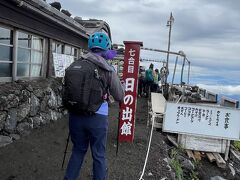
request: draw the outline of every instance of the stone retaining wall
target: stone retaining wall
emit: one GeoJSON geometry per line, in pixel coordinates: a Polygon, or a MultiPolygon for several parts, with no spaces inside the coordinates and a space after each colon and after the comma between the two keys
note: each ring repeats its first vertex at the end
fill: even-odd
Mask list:
{"type": "Polygon", "coordinates": [[[1,83],[0,86],[0,147],[4,146],[20,138],[21,136],[28,135],[32,129],[41,127],[41,126],[49,123],[52,121],[56,121],[62,118],[63,114],[67,112],[62,108],[62,103],[61,92],[62,88],[61,83],[61,79],[45,79],[29,81],[20,81],[9,83],[1,83]]]}

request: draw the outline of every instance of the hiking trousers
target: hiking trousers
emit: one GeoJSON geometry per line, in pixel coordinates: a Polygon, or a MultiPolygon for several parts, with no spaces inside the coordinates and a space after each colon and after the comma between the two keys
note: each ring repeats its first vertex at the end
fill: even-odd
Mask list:
{"type": "Polygon", "coordinates": [[[64,180],[76,180],[79,175],[82,164],[89,145],[90,145],[93,161],[93,180],[105,180],[107,167],[106,164],[106,160],[105,153],[107,136],[108,124],[108,116],[99,114],[95,114],[90,116],[86,115],[79,115],[71,113],[69,115],[69,126],[70,134],[73,145],[72,153],[68,164],[64,180]]]}

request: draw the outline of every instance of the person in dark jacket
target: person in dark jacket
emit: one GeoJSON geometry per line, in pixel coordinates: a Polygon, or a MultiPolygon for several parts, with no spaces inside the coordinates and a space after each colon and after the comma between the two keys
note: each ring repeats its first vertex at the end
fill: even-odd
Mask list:
{"type": "MultiPolygon", "coordinates": [[[[85,115],[77,114],[69,112],[69,126],[70,134],[73,145],[72,153],[68,164],[64,180],[76,180],[79,175],[82,164],[89,145],[90,145],[93,161],[93,180],[104,180],[106,176],[106,171],[107,169],[105,153],[106,149],[106,145],[108,126],[108,102],[104,101],[98,111],[91,115],[85,115]]],[[[111,46],[111,42],[109,38],[105,33],[101,32],[97,32],[89,36],[88,46],[91,52],[82,56],[97,65],[102,71],[102,79],[106,82],[108,89],[109,94],[117,101],[123,101],[124,95],[124,89],[117,75],[111,66],[106,60],[109,59],[113,59],[116,55],[116,51],[110,50],[111,46]]],[[[106,95],[105,98],[106,100],[108,95],[106,95]]]]}
{"type": "Polygon", "coordinates": [[[154,74],[153,70],[154,72],[153,67],[155,66],[151,63],[149,67],[150,68],[146,70],[145,73],[145,89],[146,97],[148,97],[152,94],[149,94],[152,92],[154,81],[154,77],[153,72],[154,74]]]}
{"type": "Polygon", "coordinates": [[[144,96],[145,88],[144,90],[145,84],[145,67],[144,66],[140,66],[139,70],[138,81],[138,96],[140,97],[144,96]]]}

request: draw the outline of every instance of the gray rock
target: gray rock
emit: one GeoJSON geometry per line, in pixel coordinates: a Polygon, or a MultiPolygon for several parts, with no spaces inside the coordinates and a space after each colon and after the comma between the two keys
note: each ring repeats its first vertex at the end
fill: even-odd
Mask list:
{"type": "Polygon", "coordinates": [[[48,101],[48,106],[52,109],[56,109],[57,107],[57,98],[55,93],[51,88],[50,90],[51,92],[50,97],[48,101]]]}
{"type": "Polygon", "coordinates": [[[163,161],[165,161],[168,165],[170,160],[168,158],[164,158],[163,161]]]}
{"type": "Polygon", "coordinates": [[[17,124],[17,109],[15,108],[11,109],[10,109],[8,113],[7,118],[5,123],[4,128],[7,132],[12,133],[14,132],[17,124]]]}
{"type": "Polygon", "coordinates": [[[42,118],[43,119],[42,124],[46,124],[50,122],[51,117],[49,113],[45,113],[43,112],[41,113],[40,114],[40,115],[42,118]]]}
{"type": "Polygon", "coordinates": [[[41,124],[45,124],[42,122],[44,121],[42,117],[43,116],[38,116],[31,118],[33,122],[33,128],[37,128],[40,127],[41,124]]]}
{"type": "Polygon", "coordinates": [[[57,97],[57,107],[59,107],[63,106],[62,101],[62,97],[60,97],[59,95],[55,97],[57,97]]]}
{"type": "Polygon", "coordinates": [[[43,99],[44,95],[44,91],[41,89],[37,89],[33,91],[33,93],[37,98],[42,99],[43,99]]]}
{"type": "Polygon", "coordinates": [[[14,90],[14,94],[17,96],[20,96],[21,94],[21,90],[14,90]]]}
{"type": "Polygon", "coordinates": [[[31,130],[32,130],[33,127],[30,123],[26,122],[22,122],[24,123],[19,123],[17,127],[17,131],[19,134],[24,136],[25,135],[29,135],[31,130]]]}
{"type": "Polygon", "coordinates": [[[150,172],[146,175],[151,176],[152,176],[154,175],[150,172]]]}
{"type": "Polygon", "coordinates": [[[234,176],[236,175],[236,172],[233,166],[233,164],[232,166],[229,162],[229,166],[228,164],[230,171],[231,169],[231,175],[234,176]]]}
{"type": "Polygon", "coordinates": [[[3,111],[0,111],[0,130],[3,129],[7,116],[7,112],[3,111]]]}
{"type": "Polygon", "coordinates": [[[16,134],[10,134],[9,136],[14,140],[19,140],[20,139],[20,135],[16,134]]]}
{"type": "Polygon", "coordinates": [[[18,96],[17,96],[14,94],[9,94],[7,97],[7,109],[12,108],[13,108],[17,107],[19,103],[19,99],[18,96]]]}
{"type": "Polygon", "coordinates": [[[240,153],[236,150],[235,150],[232,148],[230,148],[230,158],[234,163],[235,164],[240,167],[240,153]]]}
{"type": "Polygon", "coordinates": [[[178,154],[176,156],[176,161],[177,159],[180,163],[188,159],[178,154]]]}
{"type": "Polygon", "coordinates": [[[41,102],[40,109],[40,111],[45,112],[49,109],[48,108],[47,106],[49,97],[47,96],[45,96],[41,102]]]}
{"type": "Polygon", "coordinates": [[[11,137],[7,136],[0,135],[0,147],[3,147],[13,142],[11,137]]]}
{"type": "Polygon", "coordinates": [[[184,169],[190,171],[194,170],[195,168],[193,164],[190,160],[186,159],[182,162],[181,163],[181,164],[183,168],[184,169]]]}
{"type": "Polygon", "coordinates": [[[228,180],[226,179],[225,179],[220,176],[215,176],[210,178],[212,179],[210,180],[228,180]]]}
{"type": "Polygon", "coordinates": [[[48,86],[44,92],[46,95],[51,95],[51,94],[53,90],[49,87],[48,86]]]}
{"type": "Polygon", "coordinates": [[[29,104],[25,102],[25,103],[20,105],[18,109],[17,120],[19,122],[20,122],[28,116],[30,112],[30,104],[29,104]]]}
{"type": "Polygon", "coordinates": [[[27,101],[28,103],[31,96],[31,93],[30,92],[26,90],[22,90],[21,92],[20,101],[25,102],[27,101]]]}
{"type": "Polygon", "coordinates": [[[33,87],[29,84],[26,88],[29,92],[33,92],[33,87]]]}
{"type": "Polygon", "coordinates": [[[32,128],[33,128],[33,118],[35,117],[31,117],[27,118],[24,122],[25,122],[29,123],[32,128]]]}
{"type": "Polygon", "coordinates": [[[31,106],[30,104],[30,116],[35,116],[38,112],[40,108],[40,104],[39,100],[36,96],[32,94],[30,102],[31,106]]]}
{"type": "Polygon", "coordinates": [[[0,110],[2,110],[6,109],[7,105],[7,97],[5,96],[1,96],[0,99],[0,110]]]}
{"type": "Polygon", "coordinates": [[[51,121],[55,121],[59,120],[62,116],[62,114],[52,110],[49,111],[50,113],[51,120],[50,118],[51,121]]]}
{"type": "Polygon", "coordinates": [[[176,178],[176,174],[173,172],[170,173],[171,177],[171,180],[175,180],[176,178]]]}
{"type": "Polygon", "coordinates": [[[165,166],[168,168],[168,171],[172,171],[172,169],[170,165],[165,166]]]}
{"type": "Polygon", "coordinates": [[[68,110],[66,108],[63,112],[63,115],[67,115],[68,114],[68,110]]]}
{"type": "Polygon", "coordinates": [[[165,178],[161,178],[160,180],[167,180],[167,177],[163,177],[165,178]]]}

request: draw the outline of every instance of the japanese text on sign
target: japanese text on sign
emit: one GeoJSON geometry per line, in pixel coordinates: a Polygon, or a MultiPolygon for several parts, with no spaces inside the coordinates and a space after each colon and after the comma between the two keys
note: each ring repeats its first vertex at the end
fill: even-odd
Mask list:
{"type": "Polygon", "coordinates": [[[140,43],[138,42],[132,42],[130,43],[126,43],[125,46],[124,64],[123,69],[123,80],[125,83],[125,95],[122,105],[121,103],[121,108],[119,126],[119,137],[118,137],[120,141],[133,141],[134,131],[135,116],[136,106],[137,86],[139,59],[140,43]]]}
{"type": "Polygon", "coordinates": [[[205,106],[201,105],[183,104],[180,103],[178,104],[168,102],[167,105],[166,111],[163,128],[164,131],[183,133],[195,134],[215,137],[219,137],[227,139],[240,139],[239,135],[240,133],[240,123],[239,119],[240,115],[240,110],[222,107],[205,106]]]}
{"type": "Polygon", "coordinates": [[[74,57],[69,55],[61,54],[53,53],[53,60],[55,75],[57,77],[63,77],[65,74],[65,69],[74,61],[74,57]]]}
{"type": "MultiPolygon", "coordinates": [[[[126,78],[125,81],[125,93],[124,102],[125,107],[122,112],[122,116],[121,120],[125,121],[129,121],[127,122],[123,122],[122,126],[121,127],[121,135],[131,135],[132,133],[131,131],[133,114],[134,112],[131,106],[136,97],[133,96],[135,86],[136,86],[135,78],[126,78]]],[[[136,50],[132,49],[130,49],[128,53],[129,53],[127,72],[130,73],[134,73],[134,69],[135,55],[136,50]]]]}

